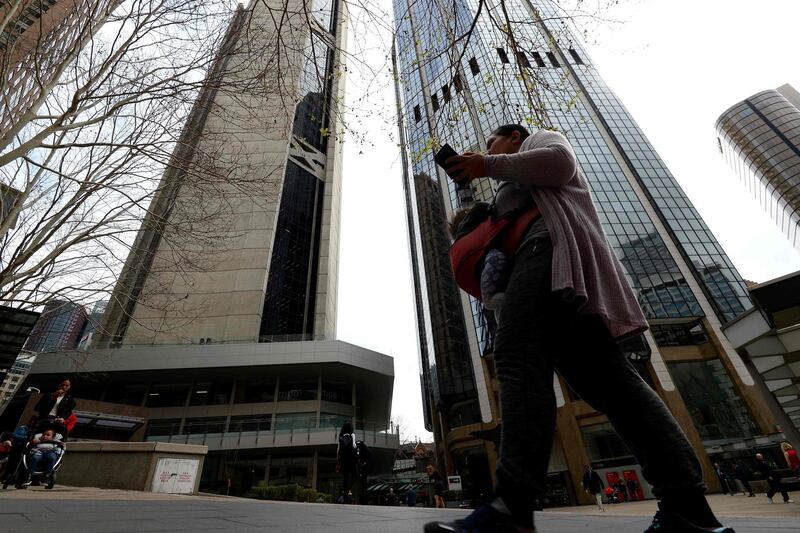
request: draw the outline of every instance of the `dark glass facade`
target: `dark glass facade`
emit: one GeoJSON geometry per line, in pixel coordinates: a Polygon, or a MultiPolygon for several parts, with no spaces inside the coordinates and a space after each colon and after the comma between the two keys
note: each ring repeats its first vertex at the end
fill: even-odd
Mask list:
{"type": "Polygon", "coordinates": [[[744,402],[734,386],[721,361],[715,359],[699,362],[674,363],[670,365],[670,372],[675,381],[698,431],[705,444],[709,446],[719,444],[727,441],[736,442],[742,438],[750,438],[760,434],[744,402]]]}
{"type": "MultiPolygon", "coordinates": [[[[317,275],[324,190],[323,167],[316,175],[290,159],[286,168],[270,265],[260,330],[261,342],[308,339],[313,337],[317,275]]],[[[328,126],[332,92],[334,54],[327,41],[322,35],[312,32],[303,55],[304,61],[300,71],[300,98],[295,111],[292,133],[305,149],[326,154],[329,134],[328,126]]],[[[336,25],[332,0],[317,0],[312,7],[312,14],[320,29],[329,33],[334,31],[336,25]]]]}
{"type": "MultiPolygon", "coordinates": [[[[481,151],[490,132],[500,124],[521,123],[533,130],[543,127],[559,129],[570,139],[587,180],[610,243],[623,265],[648,319],[662,323],[684,323],[714,316],[714,323],[729,321],[751,305],[742,279],[697,212],[626,109],[599,76],[589,56],[562,22],[563,16],[551,1],[514,1],[503,4],[515,30],[516,50],[487,17],[479,17],[471,36],[452,48],[453,39],[469,31],[478,3],[462,0],[445,4],[435,1],[394,1],[399,108],[404,124],[404,143],[410,162],[405,182],[413,181],[416,188],[406,187],[417,204],[408,208],[412,235],[424,240],[426,211],[440,199],[421,199],[426,194],[438,194],[443,200],[446,217],[460,205],[455,188],[436,167],[432,159],[437,147],[447,142],[458,151],[481,151]],[[419,175],[438,185],[419,188],[419,175]],[[542,20],[532,22],[537,10],[542,20]]],[[[418,305],[427,307],[421,331],[449,337],[444,341],[420,339],[429,351],[423,369],[435,401],[442,400],[441,391],[459,379],[453,360],[442,347],[460,346],[460,332],[437,327],[437,320],[445,320],[446,313],[435,309],[441,305],[457,305],[475,332],[468,350],[462,351],[461,368],[483,350],[484,327],[476,301],[464,307],[455,299],[446,304],[440,293],[445,282],[430,279],[430,274],[449,244],[447,240],[438,251],[417,244],[414,269],[427,275],[416,278],[418,305]]],[[[474,183],[476,198],[490,198],[494,186],[488,179],[474,183]]],[[[481,404],[486,419],[488,406],[481,404]]],[[[449,278],[447,270],[438,275],[449,278]]]]}
{"type": "Polygon", "coordinates": [[[735,105],[723,113],[716,123],[719,147],[726,160],[739,174],[744,184],[755,196],[760,205],[770,216],[793,245],[800,250],[800,140],[800,102],[795,97],[791,100],[779,91],[783,90],[791,97],[794,90],[785,86],[777,90],[769,90],[758,93],[735,105]]]}

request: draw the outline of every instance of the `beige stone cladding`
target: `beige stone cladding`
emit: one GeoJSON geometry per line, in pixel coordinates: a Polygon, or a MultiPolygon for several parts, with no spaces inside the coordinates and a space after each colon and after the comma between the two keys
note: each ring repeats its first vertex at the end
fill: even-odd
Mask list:
{"type": "MultiPolygon", "coordinates": [[[[298,75],[305,59],[303,51],[309,36],[308,22],[302,15],[301,3],[255,2],[245,21],[214,98],[188,172],[176,198],[123,341],[123,345],[196,343],[209,338],[213,342],[257,342],[295,107],[299,96],[298,75]],[[286,19],[278,28],[274,15],[280,9],[286,11],[286,19]]],[[[336,280],[338,257],[338,214],[341,188],[340,145],[335,138],[329,143],[325,201],[322,225],[316,332],[332,334],[335,329],[336,280]]]]}

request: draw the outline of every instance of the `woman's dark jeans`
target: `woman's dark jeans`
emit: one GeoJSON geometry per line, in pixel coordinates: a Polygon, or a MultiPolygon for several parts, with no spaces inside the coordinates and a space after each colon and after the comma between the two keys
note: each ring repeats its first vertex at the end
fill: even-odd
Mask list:
{"type": "MultiPolygon", "coordinates": [[[[498,466],[498,492],[516,516],[530,516],[534,497],[542,493],[547,472],[556,421],[556,405],[553,387],[554,369],[593,408],[605,414],[641,465],[644,477],[652,485],[657,496],[673,494],[700,493],[704,490],[700,463],[683,432],[661,399],[642,379],[621,351],[600,316],[580,314],[558,294],[551,291],[552,243],[548,237],[525,242],[517,253],[501,310],[494,354],[499,383],[502,420],[501,450],[498,466]]],[[[566,441],[563,446],[578,446],[579,443],[566,441]]]]}

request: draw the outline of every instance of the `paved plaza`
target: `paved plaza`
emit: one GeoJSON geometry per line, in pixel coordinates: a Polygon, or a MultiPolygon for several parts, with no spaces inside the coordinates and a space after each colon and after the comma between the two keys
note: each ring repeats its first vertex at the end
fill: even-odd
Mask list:
{"type": "MultiPolygon", "coordinates": [[[[202,496],[174,496],[122,491],[57,487],[52,492],[33,487],[24,491],[10,490],[0,491],[0,532],[56,531],[60,533],[113,533],[214,531],[247,532],[264,531],[310,533],[337,531],[356,533],[376,532],[383,533],[421,532],[424,523],[437,518],[459,518],[467,511],[423,508],[350,506],[259,501],[237,498],[202,496]]],[[[537,527],[544,533],[593,532],[641,532],[648,525],[655,508],[653,501],[609,506],[603,514],[591,506],[550,510],[537,514],[537,527]]],[[[713,507],[726,523],[735,526],[737,533],[797,533],[800,529],[800,504],[768,504],[763,494],[753,498],[714,495],[710,498],[713,507]]]]}

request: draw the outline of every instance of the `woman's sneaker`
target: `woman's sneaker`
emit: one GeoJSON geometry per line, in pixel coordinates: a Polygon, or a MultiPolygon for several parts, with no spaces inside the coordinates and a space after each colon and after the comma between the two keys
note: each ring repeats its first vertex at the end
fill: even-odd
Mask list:
{"type": "Polygon", "coordinates": [[[511,516],[500,512],[490,505],[484,505],[477,509],[466,518],[447,523],[443,522],[432,522],[425,525],[424,533],[535,533],[535,529],[518,525],[514,523],[511,516]]]}
{"type": "Polygon", "coordinates": [[[652,524],[643,533],[735,533],[734,528],[723,526],[714,526],[708,527],[698,526],[689,522],[678,514],[661,509],[655,513],[652,524]]]}

